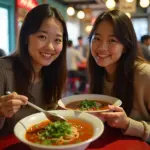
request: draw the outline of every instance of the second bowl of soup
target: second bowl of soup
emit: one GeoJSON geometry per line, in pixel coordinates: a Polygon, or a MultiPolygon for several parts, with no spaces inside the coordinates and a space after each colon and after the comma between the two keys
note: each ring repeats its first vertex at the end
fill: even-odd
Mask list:
{"type": "Polygon", "coordinates": [[[74,95],[63,98],[58,101],[59,108],[60,107],[64,109],[75,110],[75,111],[86,112],[93,113],[100,112],[109,111],[108,105],[111,105],[120,106],[122,103],[120,99],[110,96],[105,95],[93,94],[80,94],[78,95],[74,95]]]}

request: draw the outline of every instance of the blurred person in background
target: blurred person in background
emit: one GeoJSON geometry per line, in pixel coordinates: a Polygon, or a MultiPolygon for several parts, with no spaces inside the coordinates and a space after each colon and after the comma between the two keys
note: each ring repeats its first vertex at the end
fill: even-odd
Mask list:
{"type": "Polygon", "coordinates": [[[137,55],[138,51],[137,40],[134,28],[130,18],[126,14],[121,12],[118,10],[112,10],[110,11],[104,12],[99,15],[94,24],[89,38],[90,42],[90,51],[88,63],[89,71],[90,93],[99,94],[103,94],[113,96],[119,98],[122,102],[122,106],[118,107],[113,105],[108,105],[110,112],[99,113],[99,117],[104,118],[109,126],[116,128],[120,128],[123,134],[138,137],[150,143],[150,64],[143,59],[137,55]]]}
{"type": "Polygon", "coordinates": [[[86,58],[88,57],[89,50],[88,45],[85,45],[83,41],[83,38],[84,37],[80,36],[78,38],[78,45],[74,47],[81,53],[81,55],[86,58]]]}
{"type": "Polygon", "coordinates": [[[2,49],[0,49],[0,57],[6,56],[5,51],[2,49]]]}
{"type": "Polygon", "coordinates": [[[66,25],[65,21],[63,17],[58,10],[48,4],[42,4],[32,9],[26,16],[22,25],[20,32],[17,51],[14,54],[0,59],[0,136],[7,135],[13,132],[14,125],[21,119],[38,111],[25,104],[29,101],[45,109],[55,109],[57,106],[57,101],[61,98],[63,90],[65,87],[67,74],[66,61],[66,50],[68,37],[66,25]],[[7,90],[13,93],[12,94],[6,95],[7,90]]]}
{"type": "Polygon", "coordinates": [[[140,45],[142,53],[144,57],[147,61],[150,61],[150,47],[149,49],[150,43],[150,36],[148,35],[143,35],[141,38],[141,44],[140,45]]]}
{"type": "Polygon", "coordinates": [[[86,73],[84,73],[78,70],[78,65],[77,67],[78,61],[78,60],[82,63],[86,63],[86,58],[82,56],[80,52],[76,50],[73,46],[73,44],[72,40],[70,40],[68,41],[67,56],[67,63],[68,77],[71,78],[78,77],[80,80],[80,85],[78,91],[80,93],[84,92],[87,81],[87,78],[86,73]]]}

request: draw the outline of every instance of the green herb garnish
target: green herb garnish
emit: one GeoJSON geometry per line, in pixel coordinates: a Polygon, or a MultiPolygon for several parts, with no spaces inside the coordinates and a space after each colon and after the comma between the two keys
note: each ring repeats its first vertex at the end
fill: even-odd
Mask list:
{"type": "Polygon", "coordinates": [[[64,136],[68,134],[71,134],[71,124],[68,123],[64,121],[65,122],[60,121],[56,121],[58,122],[55,122],[51,124],[50,124],[43,129],[43,131],[38,134],[40,140],[44,141],[46,138],[58,138],[62,136],[64,136]]]}
{"type": "Polygon", "coordinates": [[[81,110],[85,110],[94,109],[98,109],[103,105],[95,101],[87,100],[83,100],[85,101],[81,101],[79,105],[80,109],[81,110]]]}

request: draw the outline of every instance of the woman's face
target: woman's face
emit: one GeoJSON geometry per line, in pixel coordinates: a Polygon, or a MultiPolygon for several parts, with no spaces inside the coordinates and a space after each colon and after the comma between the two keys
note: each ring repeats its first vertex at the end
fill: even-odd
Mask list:
{"type": "Polygon", "coordinates": [[[109,70],[114,70],[116,67],[116,65],[121,56],[123,52],[123,46],[116,37],[114,33],[113,25],[110,22],[106,21],[102,21],[97,27],[92,37],[91,46],[91,51],[92,55],[94,58],[96,62],[99,66],[104,67],[106,70],[111,69],[109,70]]]}
{"type": "Polygon", "coordinates": [[[57,20],[53,18],[49,18],[44,20],[38,32],[35,33],[30,35],[29,37],[29,41],[28,46],[29,53],[32,59],[32,63],[35,70],[40,70],[43,66],[47,66],[51,64],[59,55],[62,50],[63,46],[63,28],[60,22],[57,20]]]}

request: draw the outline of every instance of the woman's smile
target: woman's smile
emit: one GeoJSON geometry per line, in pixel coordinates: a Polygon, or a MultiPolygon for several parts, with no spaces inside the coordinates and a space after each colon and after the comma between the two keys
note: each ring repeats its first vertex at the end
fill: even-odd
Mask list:
{"type": "Polygon", "coordinates": [[[101,54],[97,54],[98,57],[104,59],[110,56],[111,55],[101,54]]]}
{"type": "Polygon", "coordinates": [[[40,53],[44,59],[50,59],[53,55],[49,53],[41,52],[40,53]]]}

